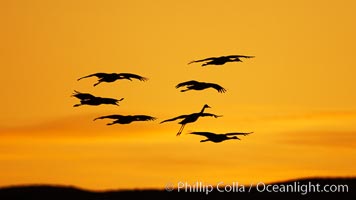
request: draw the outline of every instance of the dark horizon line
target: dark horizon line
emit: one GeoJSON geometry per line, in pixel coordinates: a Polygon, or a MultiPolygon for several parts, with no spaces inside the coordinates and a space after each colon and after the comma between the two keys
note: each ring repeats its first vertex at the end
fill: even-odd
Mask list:
{"type": "MultiPolygon", "coordinates": [[[[110,189],[92,189],[84,188],[79,186],[62,184],[48,183],[31,183],[29,184],[17,184],[4,186],[0,186],[0,192],[6,190],[10,189],[29,188],[51,188],[66,189],[70,189],[84,192],[95,193],[102,193],[123,192],[147,191],[165,191],[164,185],[160,188],[149,187],[145,188],[136,187],[132,188],[110,189]]],[[[267,184],[265,185],[272,184],[274,185],[279,184],[287,184],[297,182],[301,183],[311,181],[309,182],[323,181],[327,182],[338,181],[348,181],[353,182],[356,186],[356,176],[312,176],[314,177],[309,177],[293,178],[284,180],[267,182],[259,181],[267,184]]],[[[257,183],[253,183],[251,187],[256,187],[257,183]]],[[[245,182],[240,184],[248,186],[245,182]]],[[[193,180],[192,184],[196,182],[193,180]]],[[[238,182],[237,180],[234,182],[238,182]]]]}

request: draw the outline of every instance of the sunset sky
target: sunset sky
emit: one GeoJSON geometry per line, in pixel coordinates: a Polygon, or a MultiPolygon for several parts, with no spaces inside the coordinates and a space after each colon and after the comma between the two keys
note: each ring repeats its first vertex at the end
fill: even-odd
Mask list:
{"type": "Polygon", "coordinates": [[[356,45],[356,1],[350,0],[311,1],[307,0],[290,1],[276,0],[267,1],[211,0],[175,1],[153,0],[149,1],[139,0],[74,0],[6,0],[0,2],[0,63],[2,71],[0,82],[1,97],[0,134],[0,186],[31,184],[58,184],[98,190],[109,189],[162,188],[167,183],[202,181],[206,183],[231,182],[251,183],[280,181],[304,177],[343,177],[356,176],[356,63],[355,59],[356,45]],[[97,72],[130,72],[149,78],[148,82],[121,80],[92,87],[97,80],[93,77],[77,81],[80,77],[97,72]],[[216,119],[206,117],[186,126],[181,136],[176,136],[180,121],[158,124],[163,120],[185,114],[199,112],[205,103],[213,107],[205,111],[224,116],[216,119]],[[71,96],[74,90],[112,98],[124,98],[119,107],[110,105],[72,107],[79,101],[71,96]],[[231,140],[220,143],[199,143],[203,137],[186,134],[191,131],[230,132],[255,132],[238,140],[231,140]],[[157,117],[156,121],[134,123],[123,125],[106,126],[109,120],[92,121],[96,117],[111,114],[133,115],[142,114],[157,117]],[[199,63],[187,65],[190,61],[210,57],[236,54],[256,56],[239,63],[201,67],[199,63]],[[200,91],[179,92],[174,85],[190,80],[218,83],[228,90],[224,95],[211,89],[200,91]]]}

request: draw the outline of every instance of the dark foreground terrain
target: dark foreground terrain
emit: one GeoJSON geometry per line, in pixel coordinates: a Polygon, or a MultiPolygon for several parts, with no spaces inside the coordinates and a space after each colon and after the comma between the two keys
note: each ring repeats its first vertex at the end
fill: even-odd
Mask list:
{"type": "Polygon", "coordinates": [[[302,179],[283,182],[271,183],[269,187],[269,191],[266,191],[268,184],[256,186],[251,188],[247,187],[238,191],[221,192],[226,189],[222,186],[216,189],[216,186],[212,187],[212,191],[206,194],[207,190],[203,191],[203,188],[197,189],[193,192],[182,188],[179,192],[176,185],[173,191],[159,190],[123,190],[99,192],[84,190],[73,187],[44,185],[22,186],[4,187],[0,189],[0,199],[4,200],[19,199],[24,200],[28,199],[45,200],[98,200],[131,199],[166,199],[173,200],[177,199],[181,200],[192,199],[242,199],[246,200],[251,199],[259,199],[263,198],[276,200],[277,199],[299,200],[300,199],[334,199],[341,200],[345,199],[356,200],[356,178],[315,178],[313,179],[302,179]],[[315,185],[319,184],[319,191],[314,187],[310,185],[315,185]],[[343,187],[333,185],[347,185],[347,188],[343,187]],[[291,191],[292,185],[296,186],[293,189],[298,191],[291,191]],[[325,190],[339,190],[334,192],[329,192],[325,190]],[[289,192],[284,191],[289,186],[289,192]],[[272,191],[274,186],[274,191],[272,191]]]}

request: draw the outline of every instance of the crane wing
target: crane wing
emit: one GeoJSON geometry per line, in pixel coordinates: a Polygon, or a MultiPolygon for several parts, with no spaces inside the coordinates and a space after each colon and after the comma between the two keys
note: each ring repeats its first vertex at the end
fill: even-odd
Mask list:
{"type": "Polygon", "coordinates": [[[216,59],[216,57],[209,57],[211,58],[207,58],[199,60],[192,61],[187,64],[197,63],[195,62],[201,62],[205,61],[212,60],[216,59]]]}
{"type": "Polygon", "coordinates": [[[226,89],[217,84],[211,83],[207,83],[208,86],[213,88],[219,92],[220,93],[225,93],[226,91],[226,89]]]}
{"type": "Polygon", "coordinates": [[[193,80],[190,81],[188,81],[177,84],[176,87],[177,88],[190,85],[194,85],[200,82],[193,80]]]}
{"type": "Polygon", "coordinates": [[[182,119],[187,117],[188,116],[190,115],[183,115],[173,118],[165,120],[159,123],[163,123],[177,120],[178,119],[182,119]]]}
{"type": "Polygon", "coordinates": [[[245,136],[250,134],[254,132],[246,132],[248,133],[240,132],[233,132],[231,133],[226,133],[225,135],[229,136],[234,135],[244,135],[245,136]]]}
{"type": "Polygon", "coordinates": [[[190,132],[189,134],[199,135],[204,136],[208,138],[210,138],[216,136],[217,134],[210,132],[190,132]]]}
{"type": "Polygon", "coordinates": [[[148,78],[140,76],[135,74],[129,73],[119,73],[118,75],[128,79],[133,78],[137,79],[141,81],[147,81],[148,79],[148,78]]]}
{"type": "Polygon", "coordinates": [[[157,119],[157,118],[151,116],[143,115],[136,115],[134,116],[136,121],[153,121],[157,119]]]}
{"type": "Polygon", "coordinates": [[[82,79],[91,77],[95,76],[99,78],[102,78],[106,76],[107,75],[109,74],[106,73],[96,73],[92,74],[82,77],[76,80],[78,81],[82,79]]]}
{"type": "Polygon", "coordinates": [[[71,95],[81,100],[87,100],[96,98],[95,96],[88,93],[82,93],[75,90],[74,89],[74,93],[71,95]]]}
{"type": "Polygon", "coordinates": [[[108,115],[106,116],[102,116],[94,119],[94,121],[100,119],[119,119],[126,116],[121,115],[108,115]]]}
{"type": "Polygon", "coordinates": [[[228,58],[253,58],[256,56],[252,56],[240,55],[231,55],[229,56],[225,56],[228,58]]]}
{"type": "Polygon", "coordinates": [[[217,115],[209,113],[199,113],[200,115],[198,116],[202,117],[206,117],[206,116],[218,118],[218,117],[222,117],[222,115],[217,115]]]}

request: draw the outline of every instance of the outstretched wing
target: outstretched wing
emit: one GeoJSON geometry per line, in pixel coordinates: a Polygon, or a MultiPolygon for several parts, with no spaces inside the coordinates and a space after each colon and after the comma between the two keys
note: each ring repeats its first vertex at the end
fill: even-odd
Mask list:
{"type": "Polygon", "coordinates": [[[254,132],[249,132],[245,133],[241,132],[234,132],[232,133],[226,133],[225,135],[229,136],[234,135],[244,135],[245,136],[250,134],[254,132]]]}
{"type": "Polygon", "coordinates": [[[217,84],[211,83],[207,83],[208,86],[214,88],[215,89],[220,93],[225,93],[226,91],[226,89],[217,84]]]}
{"type": "Polygon", "coordinates": [[[228,58],[253,58],[256,56],[252,56],[240,55],[231,55],[229,56],[225,56],[228,58]]]}
{"type": "Polygon", "coordinates": [[[96,73],[92,74],[82,77],[76,80],[78,81],[82,79],[91,77],[95,76],[99,78],[102,78],[106,76],[107,75],[109,74],[106,73],[96,73]]]}
{"type": "Polygon", "coordinates": [[[189,134],[199,135],[204,136],[208,138],[210,138],[216,136],[216,134],[211,132],[190,132],[189,134]]]}
{"type": "Polygon", "coordinates": [[[75,90],[74,89],[74,93],[71,95],[81,100],[87,100],[96,98],[95,96],[88,93],[82,93],[75,90]]]}
{"type": "Polygon", "coordinates": [[[106,116],[102,116],[94,119],[94,121],[100,119],[119,119],[126,116],[121,115],[108,115],[106,116]]]}
{"type": "Polygon", "coordinates": [[[173,118],[165,120],[159,123],[163,123],[177,120],[178,119],[182,119],[187,117],[188,116],[190,115],[183,115],[173,118]]]}
{"type": "Polygon", "coordinates": [[[141,81],[147,81],[148,79],[148,78],[140,76],[135,74],[129,73],[119,73],[118,75],[121,77],[127,78],[128,79],[133,78],[137,79],[141,81]]]}
{"type": "Polygon", "coordinates": [[[157,119],[157,118],[151,116],[143,115],[137,115],[133,116],[136,121],[153,121],[157,119]]]}
{"type": "Polygon", "coordinates": [[[200,117],[206,117],[206,116],[218,118],[218,117],[222,117],[222,115],[217,115],[209,113],[199,113],[200,115],[200,117]]]}
{"type": "Polygon", "coordinates": [[[199,60],[192,61],[187,64],[197,63],[195,62],[201,62],[205,61],[212,60],[216,59],[216,57],[209,57],[211,58],[207,58],[199,60]]]}
{"type": "Polygon", "coordinates": [[[185,86],[194,85],[200,82],[193,80],[190,81],[188,81],[177,84],[176,87],[177,88],[185,86]]]}

